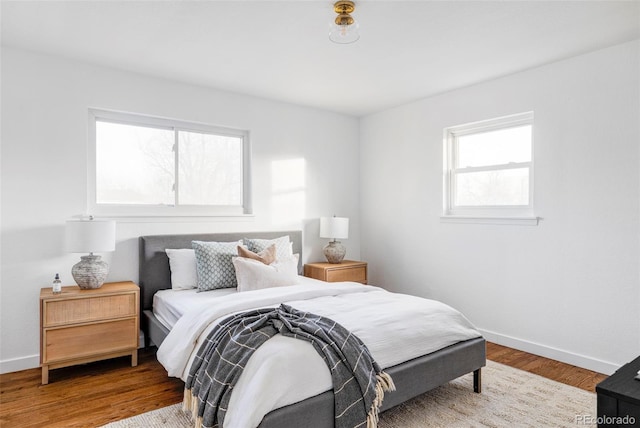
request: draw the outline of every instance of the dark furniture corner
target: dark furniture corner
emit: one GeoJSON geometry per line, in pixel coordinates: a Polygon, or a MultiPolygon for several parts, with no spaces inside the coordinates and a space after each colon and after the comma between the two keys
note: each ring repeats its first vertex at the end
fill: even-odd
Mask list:
{"type": "Polygon", "coordinates": [[[598,427],[621,427],[640,426],[640,380],[634,379],[640,369],[640,356],[631,362],[623,366],[612,375],[600,383],[596,386],[597,400],[597,405],[598,427]]]}

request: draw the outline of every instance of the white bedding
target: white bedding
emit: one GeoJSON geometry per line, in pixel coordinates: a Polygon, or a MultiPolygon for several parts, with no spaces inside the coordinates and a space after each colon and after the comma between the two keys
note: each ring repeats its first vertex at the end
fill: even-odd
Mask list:
{"type": "Polygon", "coordinates": [[[216,300],[226,295],[237,293],[237,288],[227,288],[211,290],[206,292],[199,292],[196,288],[191,289],[170,289],[160,290],[156,292],[153,297],[153,313],[163,326],[171,330],[178,320],[182,315],[200,305],[205,305],[214,304],[216,300]]]}
{"type": "MultiPolygon", "coordinates": [[[[219,320],[233,313],[261,307],[274,307],[284,302],[296,308],[334,319],[359,337],[368,347],[374,358],[383,369],[465,340],[480,337],[479,333],[461,313],[440,302],[385,291],[381,288],[354,283],[327,283],[301,277],[299,285],[228,294],[224,296],[207,297],[208,292],[195,294],[208,299],[206,303],[188,304],[193,308],[184,312],[160,347],[157,356],[170,375],[186,379],[191,361],[203,339],[219,320]]],[[[325,363],[308,342],[277,335],[259,348],[249,361],[234,390],[225,419],[225,428],[256,427],[268,412],[319,394],[332,388],[331,378],[325,363]]]]}

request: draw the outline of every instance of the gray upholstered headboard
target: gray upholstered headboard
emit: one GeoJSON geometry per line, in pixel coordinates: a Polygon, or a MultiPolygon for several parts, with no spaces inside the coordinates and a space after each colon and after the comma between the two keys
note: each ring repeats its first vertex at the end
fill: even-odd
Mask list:
{"type": "Polygon", "coordinates": [[[302,231],[270,231],[268,232],[245,232],[231,233],[164,235],[143,236],[139,238],[139,277],[141,312],[147,309],[151,309],[153,304],[153,296],[158,290],[171,288],[171,279],[169,261],[165,251],[168,247],[170,249],[191,248],[193,240],[225,242],[231,242],[246,238],[271,239],[288,235],[293,245],[293,252],[300,254],[297,271],[302,272],[302,231]]]}

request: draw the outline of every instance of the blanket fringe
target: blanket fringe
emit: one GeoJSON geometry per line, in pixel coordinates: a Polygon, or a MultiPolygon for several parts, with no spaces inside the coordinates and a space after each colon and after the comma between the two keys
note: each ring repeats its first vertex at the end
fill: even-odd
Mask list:
{"type": "Polygon", "coordinates": [[[390,375],[383,371],[382,371],[376,375],[377,380],[375,390],[376,388],[376,395],[367,416],[367,428],[376,428],[379,421],[379,410],[384,398],[384,391],[396,391],[395,385],[390,375]]]}
{"type": "Polygon", "coordinates": [[[195,396],[191,395],[191,390],[185,389],[183,394],[183,398],[182,411],[188,414],[191,414],[191,418],[194,423],[194,428],[199,428],[202,426],[203,418],[198,416],[198,402],[195,396]]]}

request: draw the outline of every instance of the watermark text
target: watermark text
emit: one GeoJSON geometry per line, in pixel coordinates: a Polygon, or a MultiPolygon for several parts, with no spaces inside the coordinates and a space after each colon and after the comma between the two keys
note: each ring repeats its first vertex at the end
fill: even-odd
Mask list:
{"type": "Polygon", "coordinates": [[[623,416],[600,416],[596,417],[591,415],[583,414],[585,415],[575,415],[575,423],[579,425],[603,425],[626,426],[634,426],[636,422],[635,417],[629,415],[623,416]]]}

